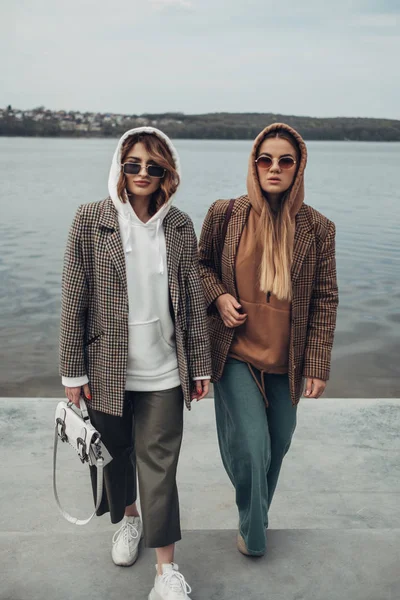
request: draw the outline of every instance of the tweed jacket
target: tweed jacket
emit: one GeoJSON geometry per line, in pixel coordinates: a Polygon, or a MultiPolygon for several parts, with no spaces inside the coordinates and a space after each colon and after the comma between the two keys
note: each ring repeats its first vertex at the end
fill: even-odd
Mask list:
{"type": "MultiPolygon", "coordinates": [[[[83,205],[79,208],[69,234],[63,270],[60,345],[60,375],[67,377],[79,377],[87,373],[92,396],[91,405],[94,409],[117,416],[122,416],[125,389],[128,352],[128,297],[125,260],[118,224],[117,212],[111,198],[102,201],[83,205]]],[[[174,320],[178,366],[186,407],[191,408],[191,378],[212,374],[205,302],[198,267],[197,242],[192,222],[188,216],[175,207],[171,207],[164,220],[171,315],[174,320]]]]}
{"type": "MultiPolygon", "coordinates": [[[[330,365],[338,302],[335,257],[335,225],[311,206],[303,204],[296,217],[294,248],[291,276],[293,289],[289,354],[289,378],[292,403],[298,404],[302,391],[303,377],[314,377],[325,381],[329,379],[330,365]]],[[[241,235],[251,207],[248,197],[244,195],[236,199],[226,232],[225,243],[223,247],[221,235],[229,200],[218,200],[210,207],[203,226],[199,245],[200,269],[207,305],[212,354],[212,379],[215,383],[221,377],[233,338],[235,330],[225,326],[214,303],[217,297],[226,292],[238,299],[235,278],[235,259],[241,235]]]]}

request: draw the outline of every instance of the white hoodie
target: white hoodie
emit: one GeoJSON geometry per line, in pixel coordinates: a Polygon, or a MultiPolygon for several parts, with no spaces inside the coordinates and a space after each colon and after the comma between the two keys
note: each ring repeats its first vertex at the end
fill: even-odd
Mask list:
{"type": "MultiPolygon", "coordinates": [[[[174,326],[169,309],[169,292],[165,240],[163,221],[171,206],[172,198],[153,216],[145,224],[139,219],[129,202],[122,203],[118,196],[117,185],[121,168],[121,147],[126,138],[136,133],[150,133],[157,136],[165,142],[170,150],[179,174],[179,158],[175,149],[168,137],[160,131],[151,127],[142,127],[127,131],[121,138],[114,154],[110,171],[108,185],[109,193],[118,213],[118,220],[123,249],[125,254],[129,309],[128,327],[129,331],[126,389],[134,391],[154,391],[172,388],[180,384],[174,334],[174,326]]],[[[80,386],[88,382],[87,376],[76,378],[62,377],[62,384],[69,387],[80,386]]]]}

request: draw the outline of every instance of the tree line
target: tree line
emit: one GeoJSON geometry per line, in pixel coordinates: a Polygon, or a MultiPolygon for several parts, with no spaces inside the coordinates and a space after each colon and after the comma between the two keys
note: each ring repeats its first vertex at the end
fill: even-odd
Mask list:
{"type": "Polygon", "coordinates": [[[137,121],[158,127],[171,137],[178,139],[199,139],[242,140],[253,139],[266,126],[275,122],[284,122],[293,127],[307,140],[395,141],[400,141],[400,121],[387,119],[357,118],[318,118],[265,113],[214,113],[198,115],[187,115],[179,113],[164,113],[160,114],[145,114],[126,117],[123,123],[111,122],[101,122],[99,131],[86,131],[78,130],[64,131],[56,117],[40,121],[25,117],[19,120],[6,113],[0,121],[0,136],[75,137],[117,137],[130,128],[138,126],[137,121]]]}

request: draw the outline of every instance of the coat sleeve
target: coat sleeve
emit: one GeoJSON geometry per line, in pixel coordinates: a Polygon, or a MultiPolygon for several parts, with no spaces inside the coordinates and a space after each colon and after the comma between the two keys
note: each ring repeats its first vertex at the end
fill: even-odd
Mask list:
{"type": "Polygon", "coordinates": [[[78,210],[70,230],[65,254],[62,281],[61,315],[60,336],[60,376],[68,378],[80,378],[86,375],[84,355],[84,341],[88,300],[88,287],[83,262],[81,241],[82,225],[81,208],[78,210]]]}
{"type": "Polygon", "coordinates": [[[221,272],[221,257],[216,251],[216,236],[220,233],[216,231],[214,225],[214,211],[216,203],[213,203],[209,209],[203,224],[199,244],[199,255],[200,273],[208,312],[213,312],[213,302],[221,295],[227,293],[227,291],[221,280],[219,273],[221,272]]]}
{"type": "Polygon", "coordinates": [[[211,361],[211,353],[205,300],[199,270],[199,265],[197,239],[192,224],[191,229],[192,244],[191,247],[191,262],[186,281],[186,298],[188,310],[188,347],[189,375],[191,379],[211,377],[212,370],[211,361]]]}
{"type": "Polygon", "coordinates": [[[329,222],[327,235],[319,250],[317,248],[317,263],[314,284],[310,304],[307,336],[303,367],[303,376],[309,378],[317,378],[325,381],[329,379],[331,356],[336,321],[338,302],[338,293],[335,252],[335,223],[329,222]]]}

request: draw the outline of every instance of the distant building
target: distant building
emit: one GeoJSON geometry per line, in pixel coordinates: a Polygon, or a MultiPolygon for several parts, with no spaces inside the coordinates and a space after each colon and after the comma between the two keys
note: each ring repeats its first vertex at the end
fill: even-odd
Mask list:
{"type": "Polygon", "coordinates": [[[75,122],[71,120],[63,120],[59,122],[60,129],[63,131],[71,131],[75,130],[76,126],[75,122]]]}

